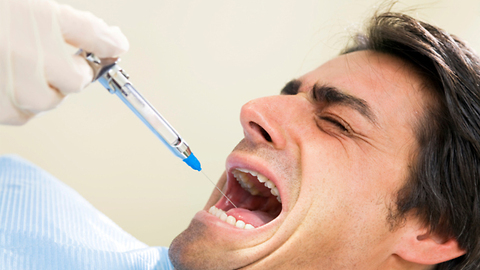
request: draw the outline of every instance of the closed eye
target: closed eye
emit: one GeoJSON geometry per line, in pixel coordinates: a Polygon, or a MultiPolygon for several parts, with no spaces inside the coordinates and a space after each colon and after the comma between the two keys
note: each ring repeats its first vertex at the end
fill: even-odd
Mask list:
{"type": "Polygon", "coordinates": [[[348,124],[341,120],[338,120],[330,116],[318,116],[319,119],[323,121],[325,121],[337,128],[343,133],[347,134],[351,134],[352,132],[352,130],[348,124]]]}

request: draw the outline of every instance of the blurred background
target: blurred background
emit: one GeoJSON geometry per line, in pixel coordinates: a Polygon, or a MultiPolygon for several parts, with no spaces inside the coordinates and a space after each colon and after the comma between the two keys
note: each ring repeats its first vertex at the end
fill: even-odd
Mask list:
{"type": "MultiPolygon", "coordinates": [[[[119,26],[130,41],[130,51],[123,56],[121,66],[130,74],[133,84],[183,136],[201,162],[205,173],[216,181],[223,171],[226,157],[243,135],[239,120],[239,114],[242,104],[257,97],[277,94],[286,82],[314,68],[338,54],[352,35],[382,2],[366,0],[243,0],[239,1],[225,0],[57,0],[81,10],[90,11],[110,24],[119,26]]],[[[39,116],[22,127],[0,126],[0,154],[17,154],[40,166],[73,188],[125,230],[147,244],[168,246],[175,236],[185,229],[196,212],[203,208],[213,188],[211,183],[171,154],[162,144],[127,108],[116,96],[110,94],[95,82],[81,93],[70,96],[57,109],[39,116]]],[[[437,1],[403,0],[396,3],[395,10],[412,10],[410,14],[437,25],[467,40],[475,50],[480,51],[480,0],[441,0],[437,1]]]]}

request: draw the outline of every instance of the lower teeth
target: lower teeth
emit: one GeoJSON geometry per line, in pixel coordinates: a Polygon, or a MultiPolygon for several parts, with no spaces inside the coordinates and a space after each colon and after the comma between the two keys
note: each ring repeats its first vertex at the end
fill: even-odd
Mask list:
{"type": "Polygon", "coordinates": [[[241,220],[237,220],[232,216],[228,216],[224,210],[219,209],[214,206],[213,206],[209,209],[209,213],[217,217],[223,221],[227,223],[242,229],[254,229],[254,226],[250,224],[246,224],[245,222],[241,220]]]}

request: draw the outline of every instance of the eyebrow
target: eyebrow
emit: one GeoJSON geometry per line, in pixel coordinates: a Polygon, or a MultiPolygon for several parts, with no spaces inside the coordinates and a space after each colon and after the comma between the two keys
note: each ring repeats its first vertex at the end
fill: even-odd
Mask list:
{"type": "MultiPolygon", "coordinates": [[[[363,116],[369,120],[373,125],[378,125],[377,118],[373,112],[371,108],[366,101],[360,98],[348,94],[333,86],[328,85],[324,84],[315,84],[311,92],[311,95],[314,101],[321,103],[326,103],[327,106],[332,105],[339,105],[348,107],[358,112],[363,116]]],[[[302,84],[302,82],[298,80],[292,80],[286,84],[284,88],[281,90],[281,94],[286,95],[297,95],[302,84]]]]}

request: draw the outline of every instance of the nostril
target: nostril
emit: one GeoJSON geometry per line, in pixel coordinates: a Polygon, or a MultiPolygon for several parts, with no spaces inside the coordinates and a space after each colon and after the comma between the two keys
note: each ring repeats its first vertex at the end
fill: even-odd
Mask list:
{"type": "Polygon", "coordinates": [[[272,140],[270,136],[266,131],[266,130],[260,127],[262,135],[268,142],[272,142],[272,140]]]}
{"type": "Polygon", "coordinates": [[[251,121],[252,122],[249,122],[250,127],[255,131],[259,132],[266,141],[271,142],[272,142],[271,136],[270,136],[266,130],[256,123],[251,121]]]}

